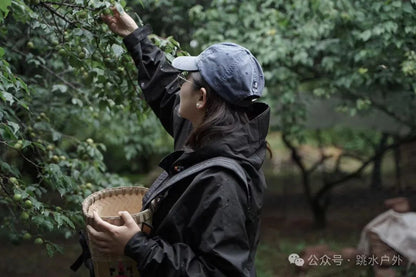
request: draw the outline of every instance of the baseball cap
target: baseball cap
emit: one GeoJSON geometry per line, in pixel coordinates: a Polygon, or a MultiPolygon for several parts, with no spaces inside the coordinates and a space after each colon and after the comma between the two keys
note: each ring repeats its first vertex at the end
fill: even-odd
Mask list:
{"type": "Polygon", "coordinates": [[[219,96],[228,102],[238,106],[247,106],[251,104],[253,100],[261,96],[264,86],[264,75],[261,67],[257,60],[249,50],[235,43],[226,42],[212,45],[206,49],[197,56],[183,56],[175,58],[172,62],[173,67],[182,71],[199,71],[203,78],[219,96]]]}

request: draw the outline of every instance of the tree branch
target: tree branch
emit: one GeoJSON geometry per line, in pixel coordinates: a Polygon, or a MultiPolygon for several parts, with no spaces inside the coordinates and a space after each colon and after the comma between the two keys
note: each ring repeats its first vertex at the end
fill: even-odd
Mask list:
{"type": "Polygon", "coordinates": [[[334,156],[332,155],[323,155],[325,154],[321,155],[321,158],[312,165],[311,168],[310,168],[306,170],[308,174],[310,174],[314,171],[322,164],[328,159],[334,156]]]}
{"type": "Polygon", "coordinates": [[[51,12],[52,14],[57,16],[63,20],[71,25],[75,25],[75,23],[61,14],[56,10],[52,8],[49,4],[45,2],[41,2],[42,7],[43,6],[51,12]]]}
{"type": "Polygon", "coordinates": [[[287,136],[286,134],[282,134],[282,139],[285,145],[290,149],[292,158],[297,165],[301,171],[302,180],[302,184],[304,189],[305,194],[309,203],[312,205],[312,200],[313,202],[312,196],[312,192],[311,194],[309,179],[310,175],[302,161],[302,159],[298,152],[296,148],[291,142],[287,136]]]}
{"type": "Polygon", "coordinates": [[[90,11],[94,11],[102,8],[93,9],[88,7],[89,6],[84,6],[76,4],[67,3],[63,2],[56,2],[44,1],[43,4],[51,5],[64,6],[69,7],[76,8],[80,10],[82,9],[86,9],[90,11]]]}
{"type": "MultiPolygon", "coordinates": [[[[411,129],[415,129],[416,126],[414,122],[404,119],[398,114],[395,113],[391,111],[385,106],[379,103],[373,98],[370,95],[369,100],[371,101],[371,105],[375,108],[388,115],[399,122],[411,128],[411,129]]],[[[358,94],[351,91],[345,91],[344,89],[343,94],[350,96],[355,99],[362,99],[362,97],[358,94]]]]}
{"type": "Polygon", "coordinates": [[[385,147],[371,157],[364,161],[360,167],[356,171],[349,174],[337,180],[330,182],[329,182],[324,186],[316,193],[315,198],[321,198],[325,194],[336,186],[345,182],[351,179],[359,176],[364,171],[366,167],[374,161],[377,157],[377,156],[406,142],[415,141],[416,137],[415,135],[410,135],[406,137],[385,147]]]}

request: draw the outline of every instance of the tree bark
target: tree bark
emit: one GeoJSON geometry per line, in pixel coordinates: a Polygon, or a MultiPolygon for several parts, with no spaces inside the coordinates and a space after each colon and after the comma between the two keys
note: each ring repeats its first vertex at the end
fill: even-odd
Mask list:
{"type": "Polygon", "coordinates": [[[372,176],[370,188],[373,190],[381,190],[382,188],[382,164],[386,146],[389,135],[385,133],[383,133],[381,138],[378,144],[375,149],[375,157],[373,163],[372,176]]]}

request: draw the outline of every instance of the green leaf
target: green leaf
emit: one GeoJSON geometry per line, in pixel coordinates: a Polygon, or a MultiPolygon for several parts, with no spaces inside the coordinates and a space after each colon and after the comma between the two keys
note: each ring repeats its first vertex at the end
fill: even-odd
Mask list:
{"type": "Polygon", "coordinates": [[[61,218],[63,221],[73,229],[75,229],[75,225],[74,224],[67,216],[63,215],[62,214],[61,218]]]}
{"type": "Polygon", "coordinates": [[[53,213],[54,218],[57,224],[57,228],[60,228],[61,227],[63,223],[62,216],[60,213],[53,213]]]}
{"type": "Polygon", "coordinates": [[[3,91],[4,92],[0,92],[0,98],[1,98],[5,101],[9,102],[11,106],[15,101],[14,102],[14,98],[13,95],[7,92],[3,91]]]}
{"type": "Polygon", "coordinates": [[[52,135],[52,139],[53,141],[57,141],[61,139],[62,138],[62,134],[59,132],[53,129],[51,129],[52,135]]]}
{"type": "Polygon", "coordinates": [[[15,135],[20,128],[20,126],[16,123],[11,121],[7,121],[7,123],[9,126],[13,128],[13,134],[15,135]]]}
{"type": "Polygon", "coordinates": [[[46,247],[47,253],[49,257],[53,257],[53,256],[55,252],[55,251],[54,247],[50,244],[46,244],[46,247]]]}
{"type": "Polygon", "coordinates": [[[124,52],[125,52],[123,48],[124,47],[119,46],[121,45],[113,44],[112,47],[112,49],[114,53],[117,58],[121,57],[124,52]]]}
{"type": "Polygon", "coordinates": [[[11,175],[18,176],[20,175],[17,169],[13,167],[9,164],[0,160],[0,166],[1,172],[7,173],[11,175]]]}
{"type": "Polygon", "coordinates": [[[52,90],[52,92],[54,92],[59,91],[63,93],[67,92],[68,88],[66,85],[62,85],[57,84],[53,85],[52,90]]]}
{"type": "Polygon", "coordinates": [[[360,34],[360,38],[364,41],[368,41],[370,39],[371,35],[372,35],[371,30],[367,30],[365,31],[360,34]]]}
{"type": "Polygon", "coordinates": [[[5,52],[5,50],[4,49],[0,47],[0,58],[4,56],[5,52]]]}
{"type": "Polygon", "coordinates": [[[11,0],[1,0],[0,3],[0,12],[1,10],[4,14],[4,17],[0,17],[0,20],[6,17],[7,17],[8,12],[9,12],[8,8],[11,4],[11,0]]]}

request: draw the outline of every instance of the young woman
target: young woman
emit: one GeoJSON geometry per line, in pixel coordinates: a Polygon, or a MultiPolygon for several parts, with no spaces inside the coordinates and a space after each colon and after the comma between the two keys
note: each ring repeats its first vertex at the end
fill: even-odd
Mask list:
{"type": "Polygon", "coordinates": [[[236,161],[244,170],[247,186],[233,172],[220,166],[211,167],[177,182],[161,195],[152,196],[157,203],[152,220],[153,229],[150,234],[144,233],[127,212],[120,213],[125,222],[124,226],[115,226],[103,221],[95,214],[97,229],[88,226],[91,239],[103,252],[128,256],[134,259],[142,276],[255,276],[255,255],[259,237],[259,217],[266,185],[261,168],[266,152],[266,136],[268,131],[270,110],[266,104],[252,101],[261,96],[264,85],[263,72],[258,62],[248,50],[236,44],[230,43],[214,44],[196,57],[178,57],[170,64],[166,59],[163,52],[148,40],[149,27],[138,27],[129,15],[113,10],[113,16],[103,17],[111,30],[124,37],[124,42],[138,69],[138,80],[146,100],[174,140],[175,151],[163,159],[160,165],[165,171],[161,184],[179,172],[185,171],[191,166],[214,157],[228,157],[236,161]]]}

